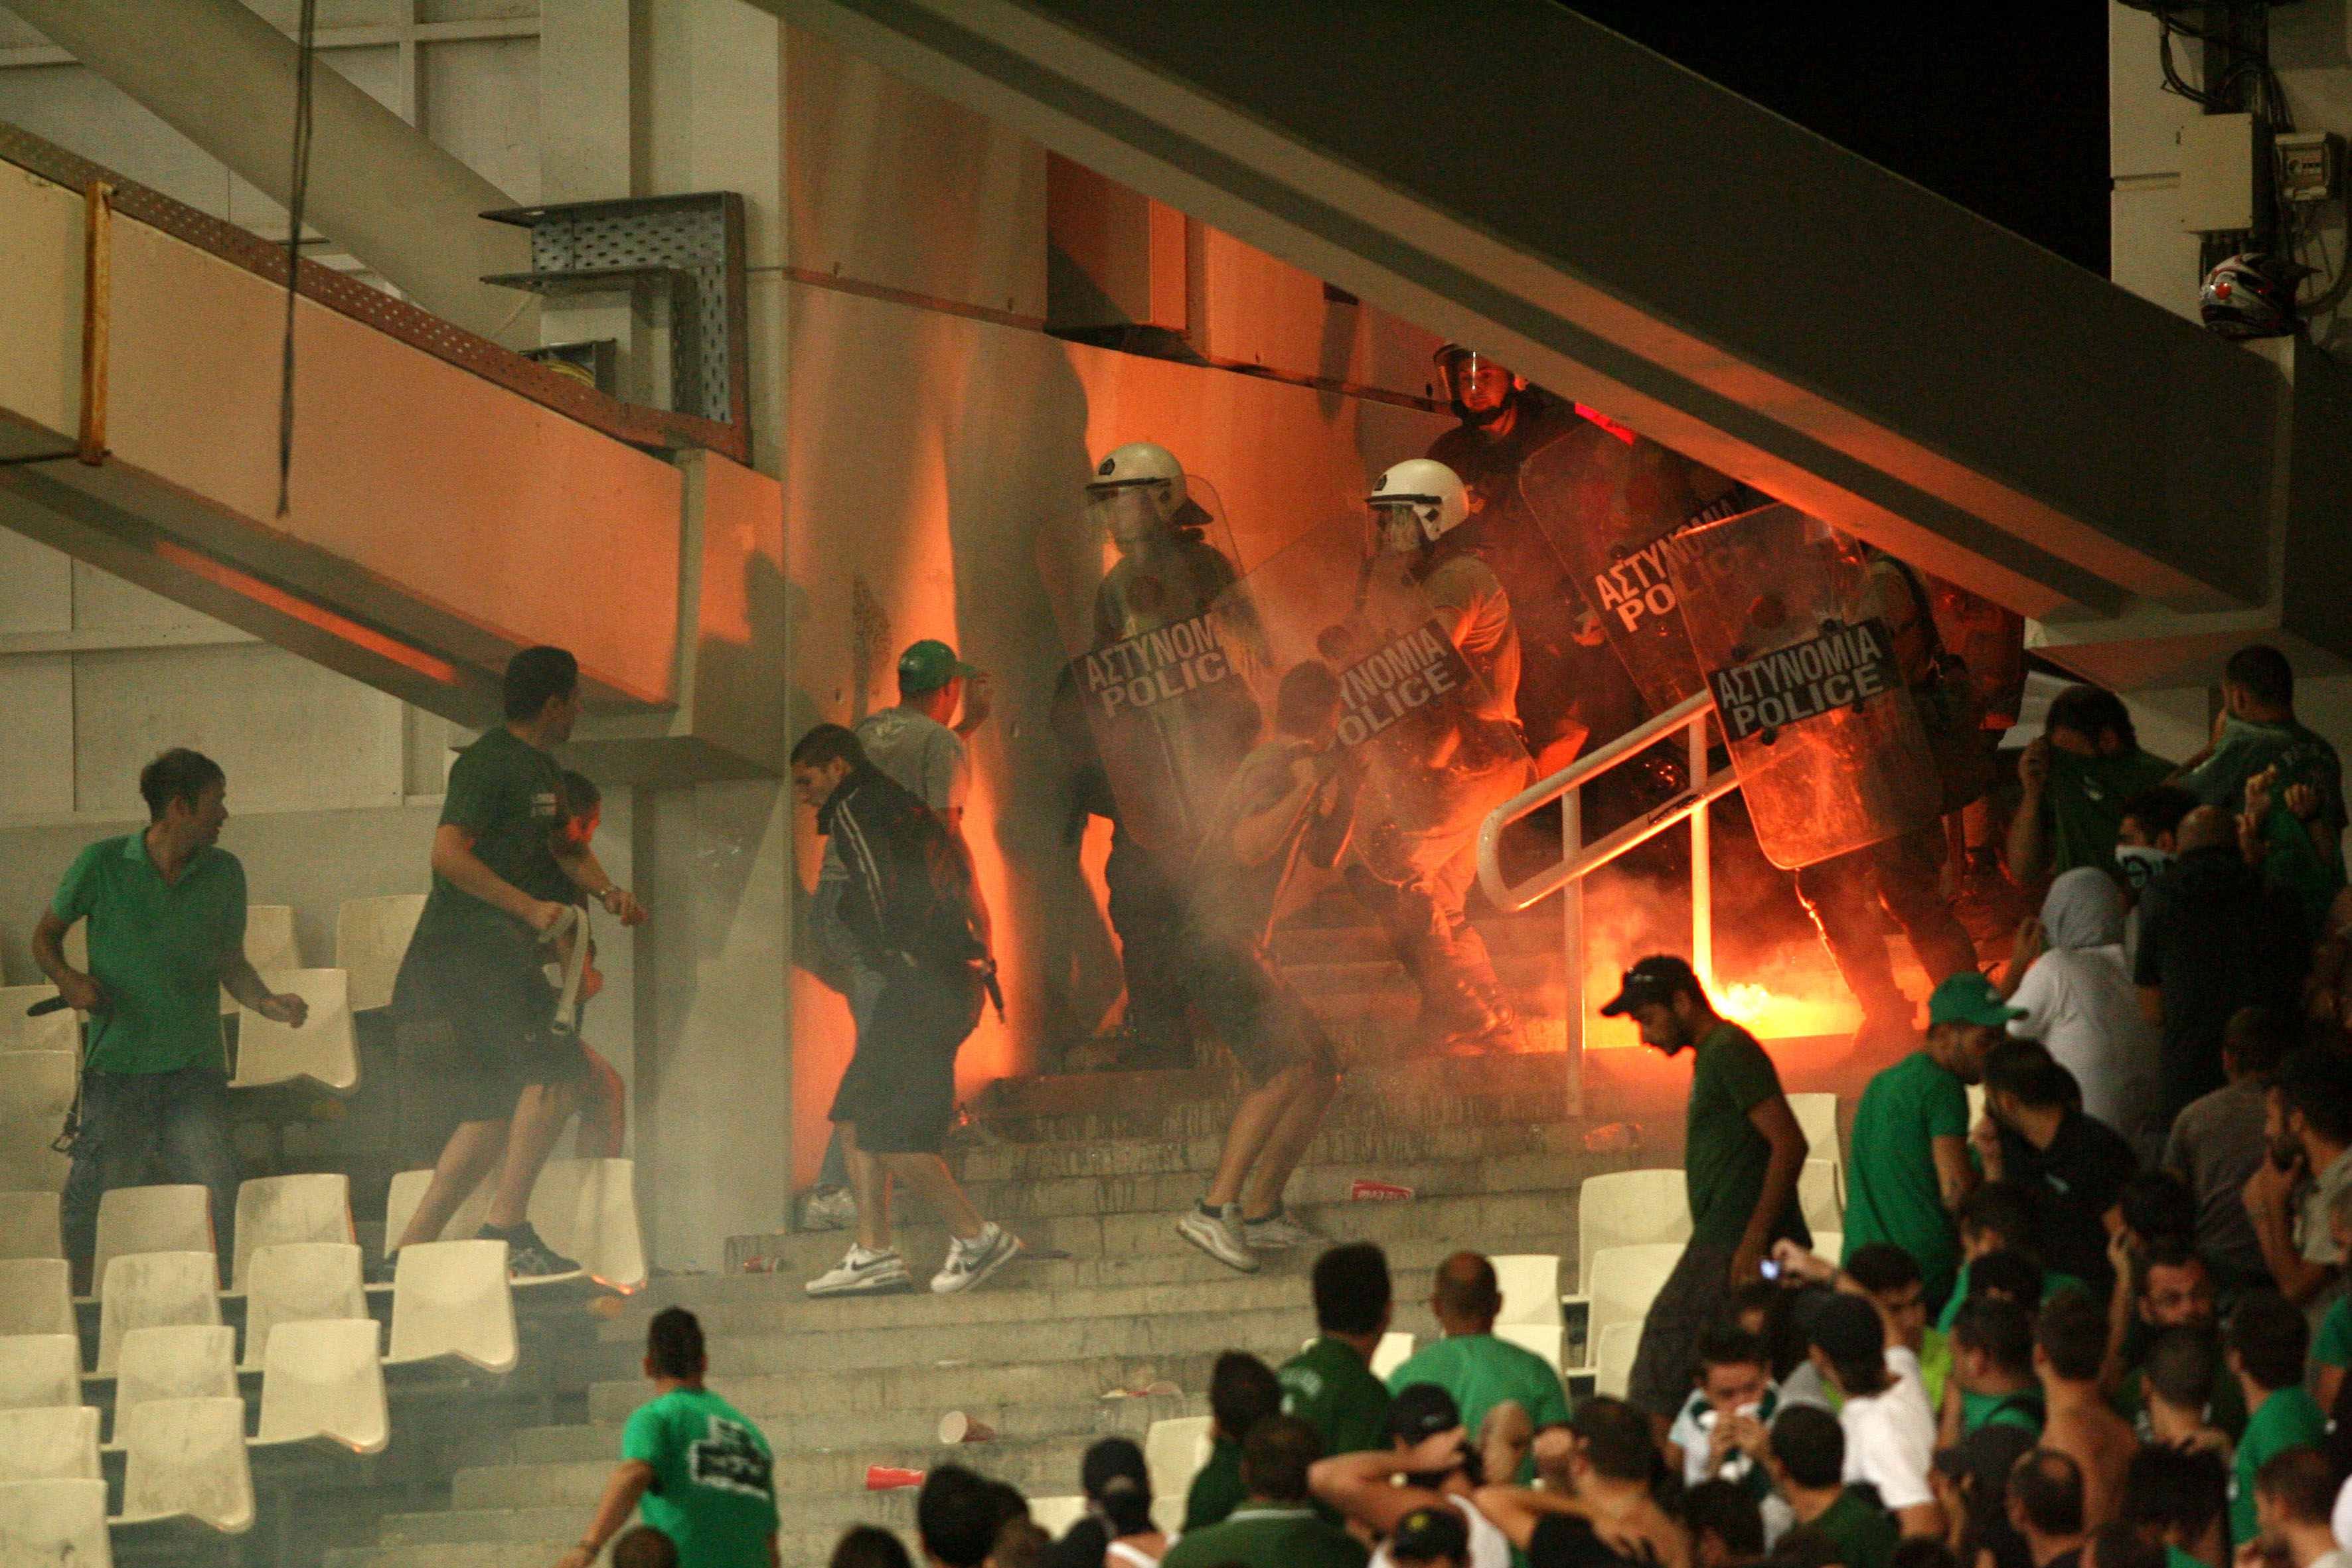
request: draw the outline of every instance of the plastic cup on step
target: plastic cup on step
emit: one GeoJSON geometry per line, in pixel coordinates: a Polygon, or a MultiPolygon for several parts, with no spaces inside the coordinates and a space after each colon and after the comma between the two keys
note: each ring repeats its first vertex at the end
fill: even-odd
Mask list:
{"type": "Polygon", "coordinates": [[[927,1474],[922,1470],[891,1466],[869,1465],[866,1479],[866,1490],[877,1491],[920,1487],[927,1474]]]}
{"type": "Polygon", "coordinates": [[[1398,1184],[1366,1178],[1357,1178],[1350,1184],[1349,1195],[1350,1201],[1411,1201],[1416,1194],[1412,1187],[1398,1184]]]}
{"type": "Polygon", "coordinates": [[[938,1439],[943,1445],[989,1442],[996,1436],[993,1428],[963,1412],[951,1410],[941,1417],[938,1428],[938,1439]]]}

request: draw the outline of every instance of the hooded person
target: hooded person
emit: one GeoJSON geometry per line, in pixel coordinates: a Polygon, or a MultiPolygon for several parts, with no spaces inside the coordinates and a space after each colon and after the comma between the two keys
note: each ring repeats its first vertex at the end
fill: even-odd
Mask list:
{"type": "Polygon", "coordinates": [[[2073,1072],[2083,1092],[2084,1111],[2123,1135],[2147,1161],[2158,1154],[2166,1124],[2158,1118],[2157,1033],[2142,1016],[2124,955],[2125,909],[2122,889],[2108,872],[2086,865],[2063,872],[2051,885],[2039,916],[2021,922],[2003,987],[2017,1016],[2007,1027],[2013,1037],[2040,1040],[2057,1061],[2073,1072]]]}

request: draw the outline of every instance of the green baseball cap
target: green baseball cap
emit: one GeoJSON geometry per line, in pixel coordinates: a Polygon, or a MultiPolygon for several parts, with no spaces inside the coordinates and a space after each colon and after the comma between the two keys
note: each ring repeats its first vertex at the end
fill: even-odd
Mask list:
{"type": "Polygon", "coordinates": [[[901,655],[898,664],[898,681],[902,693],[921,694],[940,689],[954,679],[978,674],[976,668],[960,660],[951,646],[936,639],[923,639],[911,644],[901,655]]]}
{"type": "Polygon", "coordinates": [[[2023,1010],[2003,1005],[1989,977],[1971,969],[1953,974],[1936,987],[1929,1003],[1929,1025],[1958,1023],[2000,1028],[2013,1019],[2025,1016],[2023,1010]]]}

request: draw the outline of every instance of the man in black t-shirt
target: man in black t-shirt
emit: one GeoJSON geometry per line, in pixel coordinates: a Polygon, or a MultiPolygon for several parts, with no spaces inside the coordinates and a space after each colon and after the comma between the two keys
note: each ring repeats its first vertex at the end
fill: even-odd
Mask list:
{"type": "Polygon", "coordinates": [[[1496,1484],[1479,1489],[1473,1500],[1535,1568],[1631,1568],[1632,1564],[1685,1562],[1689,1546],[1685,1530],[1661,1509],[1651,1492],[1651,1479],[1661,1464],[1649,1417],[1635,1406],[1605,1395],[1585,1399],[1568,1427],[1549,1427],[1537,1436],[1534,1453],[1546,1490],[1496,1484]]]}
{"type": "Polygon", "coordinates": [[[2105,1217],[2137,1168],[2137,1156],[2123,1136],[2082,1111],[2072,1073],[2036,1042],[2011,1042],[1989,1055],[1983,1073],[1995,1137],[1977,1136],[1976,1146],[1989,1181],[2020,1181],[2034,1190],[2041,1201],[2040,1256],[2046,1268],[2081,1279],[2104,1301],[2114,1285],[2105,1217]]]}
{"type": "Polygon", "coordinates": [[[583,891],[627,925],[642,922],[646,910],[605,872],[585,842],[563,835],[562,770],[551,752],[568,739],[580,711],[577,661],[564,649],[541,646],[516,654],[504,674],[504,721],[463,751],[452,767],[431,853],[433,886],[395,979],[392,1010],[403,1070],[430,1082],[457,1123],[436,1165],[432,1180],[403,1237],[388,1239],[387,1257],[407,1243],[435,1241],[460,1204],[494,1168],[499,1174],[479,1235],[509,1243],[509,1272],[518,1279],[574,1273],[579,1265],[547,1247],[525,1216],[538,1173],[571,1112],[588,1067],[572,1022],[556,1018],[558,993],[545,977],[546,935],[583,891]]]}

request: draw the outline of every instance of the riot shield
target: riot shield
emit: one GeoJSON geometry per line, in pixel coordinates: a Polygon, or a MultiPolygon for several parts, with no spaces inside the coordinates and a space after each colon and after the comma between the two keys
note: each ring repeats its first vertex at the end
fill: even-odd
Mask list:
{"type": "Polygon", "coordinates": [[[1518,477],[1522,497],[1653,713],[1661,712],[1703,689],[1704,681],[1681,624],[1671,567],[1683,530],[1706,520],[1706,509],[1734,489],[1732,480],[1653,441],[1587,421],[1528,458],[1518,477]]]}
{"type": "MultiPolygon", "coordinates": [[[[1280,726],[1287,732],[1306,728],[1311,716],[1297,711],[1300,695],[1320,688],[1331,708],[1320,720],[1336,727],[1335,758],[1363,773],[1355,840],[1358,853],[1384,882],[1428,877],[1459,856],[1486,812],[1524,786],[1530,764],[1511,716],[1511,693],[1492,688],[1478,668],[1496,668],[1491,637],[1465,657],[1433,597],[1427,562],[1377,550],[1370,523],[1359,515],[1314,527],[1256,567],[1242,584],[1260,628],[1278,696],[1280,726]]],[[[1455,556],[1454,572],[1492,574],[1475,557],[1455,556]]]]}
{"type": "Polygon", "coordinates": [[[1760,847],[1783,869],[1811,865],[1925,826],[1938,818],[1942,794],[1929,744],[1898,668],[1891,633],[1883,620],[1860,616],[1866,573],[1855,543],[1790,507],[1776,504],[1678,535],[1667,565],[1691,648],[1706,678],[1760,847]]]}
{"type": "Polygon", "coordinates": [[[1040,541],[1040,566],[1057,603],[1071,655],[1062,684],[1063,701],[1076,703],[1127,832],[1166,869],[1181,870],[1232,773],[1259,736],[1262,709],[1254,690],[1265,662],[1255,618],[1238,584],[1232,542],[1212,485],[1187,474],[1189,499],[1173,521],[1120,510],[1144,499],[1130,490],[1093,501],[1077,531],[1048,531],[1040,541]]]}

